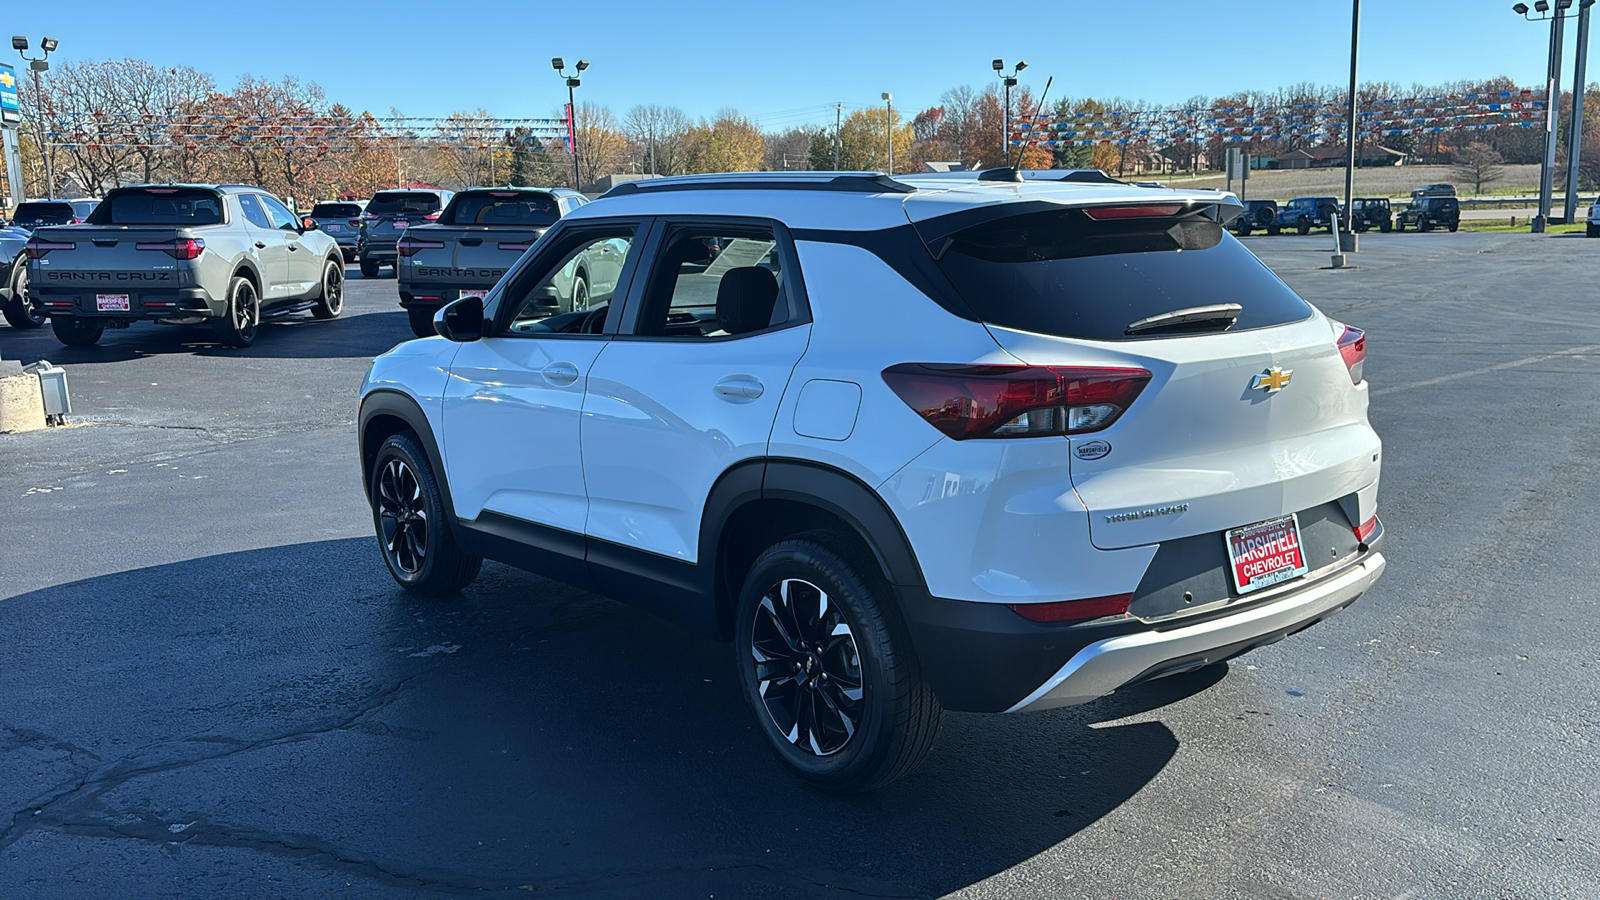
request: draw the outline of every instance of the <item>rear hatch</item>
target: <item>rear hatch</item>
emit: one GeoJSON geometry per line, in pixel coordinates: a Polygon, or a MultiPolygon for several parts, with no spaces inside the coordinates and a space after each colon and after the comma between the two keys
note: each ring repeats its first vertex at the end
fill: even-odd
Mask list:
{"type": "Polygon", "coordinates": [[[441,215],[438,224],[412,228],[401,248],[402,274],[415,289],[430,285],[440,287],[442,300],[456,299],[460,291],[488,291],[532,244],[561,216],[558,199],[544,191],[505,189],[464,191],[456,195],[441,215]]]}
{"type": "Polygon", "coordinates": [[[321,229],[341,243],[353,242],[359,232],[361,207],[358,203],[338,202],[317,203],[310,212],[309,217],[316,221],[321,229]]]}
{"type": "Polygon", "coordinates": [[[1027,366],[1111,369],[1121,395],[1066,401],[1068,413],[1040,434],[1065,434],[1059,464],[1090,513],[1091,540],[1103,550],[1153,544],[1262,522],[1345,498],[1377,480],[1379,441],[1366,422],[1366,395],[1338,342],[1345,331],[1316,312],[1218,224],[1234,215],[1228,205],[1132,196],[1092,210],[1041,204],[1011,204],[1020,214],[1005,216],[998,209],[971,225],[952,216],[915,222],[972,317],[985,322],[1000,345],[1027,366]]]}
{"type": "Polygon", "coordinates": [[[38,201],[36,202],[25,202],[18,205],[13,214],[12,221],[16,226],[28,229],[76,223],[79,219],[71,204],[65,201],[38,201]]]}
{"type": "Polygon", "coordinates": [[[430,224],[438,219],[443,207],[440,194],[430,191],[385,191],[376,193],[359,220],[363,222],[362,231],[369,246],[391,247],[408,228],[414,225],[430,224]]]}

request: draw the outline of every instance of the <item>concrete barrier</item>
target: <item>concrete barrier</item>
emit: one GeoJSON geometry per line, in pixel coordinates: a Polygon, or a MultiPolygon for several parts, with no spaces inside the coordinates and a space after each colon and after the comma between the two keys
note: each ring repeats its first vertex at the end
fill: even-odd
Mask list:
{"type": "Polygon", "coordinates": [[[0,433],[16,433],[42,429],[47,426],[39,377],[35,374],[22,372],[20,365],[13,361],[0,361],[0,433]]]}

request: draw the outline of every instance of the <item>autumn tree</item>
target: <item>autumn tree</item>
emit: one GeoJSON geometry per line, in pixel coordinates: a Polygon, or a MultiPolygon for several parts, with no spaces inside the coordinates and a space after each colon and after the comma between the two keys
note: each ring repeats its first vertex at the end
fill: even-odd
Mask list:
{"type": "Polygon", "coordinates": [[[1487,144],[1482,142],[1474,142],[1455,154],[1452,167],[1452,178],[1457,181],[1472,184],[1475,196],[1481,192],[1482,186],[1499,180],[1503,175],[1503,157],[1487,144]]]}
{"type": "Polygon", "coordinates": [[[722,110],[715,120],[702,122],[688,131],[683,140],[684,171],[690,173],[754,171],[761,167],[764,144],[760,130],[754,123],[734,110],[722,110]]]}

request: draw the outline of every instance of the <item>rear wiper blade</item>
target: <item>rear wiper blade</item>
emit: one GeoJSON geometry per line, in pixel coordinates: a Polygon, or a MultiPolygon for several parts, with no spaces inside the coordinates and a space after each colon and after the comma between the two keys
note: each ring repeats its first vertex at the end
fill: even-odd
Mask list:
{"type": "Polygon", "coordinates": [[[1244,308],[1238,304],[1228,303],[1180,309],[1162,313],[1135,321],[1126,327],[1125,333],[1130,334],[1167,327],[1195,322],[1224,321],[1231,323],[1238,319],[1244,308]]]}

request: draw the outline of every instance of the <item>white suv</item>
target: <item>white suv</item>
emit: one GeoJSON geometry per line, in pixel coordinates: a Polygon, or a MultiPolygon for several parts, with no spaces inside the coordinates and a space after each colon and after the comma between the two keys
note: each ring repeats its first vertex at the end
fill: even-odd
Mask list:
{"type": "Polygon", "coordinates": [[[1138,189],[1090,172],[1059,182],[1023,182],[1004,170],[949,178],[823,172],[696,176],[630,183],[561,219],[483,299],[465,298],[438,313],[439,336],[402,344],[375,361],[361,389],[359,452],[385,560],[399,584],[420,595],[451,593],[472,582],[485,556],[609,595],[733,644],[739,677],[765,734],[787,764],[826,789],[870,789],[906,774],[929,752],[946,709],[1015,713],[1086,702],[1128,685],[1221,662],[1312,625],[1356,600],[1384,570],[1376,508],[1381,441],[1368,424],[1363,335],[1310,307],[1221,227],[1240,211],[1229,193],[1138,189]],[[617,255],[619,276],[580,310],[562,302],[575,265],[598,254],[617,255]]]}

